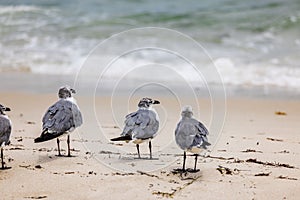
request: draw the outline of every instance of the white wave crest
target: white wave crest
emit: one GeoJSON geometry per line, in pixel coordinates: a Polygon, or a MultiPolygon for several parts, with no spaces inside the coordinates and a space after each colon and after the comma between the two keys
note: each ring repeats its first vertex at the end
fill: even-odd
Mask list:
{"type": "Polygon", "coordinates": [[[35,6],[21,5],[17,5],[19,6],[0,6],[0,14],[7,14],[11,13],[11,14],[19,12],[27,12],[40,10],[41,9],[35,6]]]}
{"type": "Polygon", "coordinates": [[[225,85],[246,86],[246,85],[253,86],[267,86],[284,87],[296,89],[300,87],[300,70],[299,68],[283,66],[275,66],[269,65],[265,63],[260,63],[250,64],[242,66],[236,66],[233,61],[229,58],[218,58],[214,62],[219,71],[225,85]]]}

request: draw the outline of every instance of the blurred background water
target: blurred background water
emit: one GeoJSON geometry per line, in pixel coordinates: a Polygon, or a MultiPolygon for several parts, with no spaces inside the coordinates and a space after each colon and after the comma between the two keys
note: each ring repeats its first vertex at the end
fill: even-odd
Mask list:
{"type": "MultiPolygon", "coordinates": [[[[98,44],[114,34],[134,28],[147,27],[160,27],[173,29],[189,36],[202,45],[219,71],[226,86],[234,88],[238,92],[243,93],[241,88],[248,87],[268,88],[272,88],[276,91],[288,91],[292,94],[299,94],[300,82],[300,0],[273,0],[251,1],[229,0],[204,0],[200,1],[192,0],[183,1],[179,0],[167,1],[125,0],[121,1],[95,0],[87,0],[83,1],[75,0],[0,0],[0,72],[18,72],[45,75],[71,75],[77,72],[84,63],[88,55],[98,44]]],[[[133,37],[123,38],[115,45],[103,50],[113,54],[115,48],[125,48],[136,42],[140,41],[158,44],[164,40],[168,40],[177,47],[188,48],[184,41],[179,41],[173,38],[163,37],[158,34],[139,33],[133,37]]],[[[121,65],[129,68],[143,62],[147,57],[143,51],[129,58],[123,59],[121,65]]],[[[197,60],[196,65],[214,67],[199,55],[197,51],[189,48],[190,56],[197,60]]],[[[157,63],[168,60],[168,56],[164,53],[155,52],[154,56],[157,63]]],[[[123,72],[114,71],[106,74],[106,78],[116,78],[121,77],[123,72]]],[[[182,68],[181,73],[185,73],[185,67],[176,61],[170,59],[169,64],[182,68]]],[[[148,71],[140,77],[148,78],[148,71]]],[[[166,80],[166,76],[154,76],[166,80]]],[[[136,79],[133,75],[130,79],[136,79]]],[[[113,57],[119,55],[108,55],[113,57]]]]}

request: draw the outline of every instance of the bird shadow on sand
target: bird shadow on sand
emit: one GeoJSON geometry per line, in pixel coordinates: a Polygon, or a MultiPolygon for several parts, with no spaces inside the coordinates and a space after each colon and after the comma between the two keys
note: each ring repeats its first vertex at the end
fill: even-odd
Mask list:
{"type": "Polygon", "coordinates": [[[52,161],[58,160],[64,158],[64,159],[78,157],[76,156],[72,156],[74,155],[69,156],[65,155],[50,155],[52,156],[46,155],[39,155],[37,161],[37,163],[45,163],[54,162],[52,161]]]}

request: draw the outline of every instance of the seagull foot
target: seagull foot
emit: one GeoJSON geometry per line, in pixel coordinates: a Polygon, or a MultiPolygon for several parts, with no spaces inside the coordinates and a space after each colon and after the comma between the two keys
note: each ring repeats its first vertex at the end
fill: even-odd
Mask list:
{"type": "Polygon", "coordinates": [[[148,159],[150,160],[159,160],[159,158],[155,158],[151,157],[151,158],[148,159]]]}
{"type": "Polygon", "coordinates": [[[0,170],[7,170],[12,168],[13,167],[9,167],[5,166],[6,167],[1,167],[0,170]]]}
{"type": "Polygon", "coordinates": [[[186,170],[190,173],[195,173],[200,172],[200,169],[195,169],[197,170],[193,169],[190,169],[190,168],[186,170]]]}
{"type": "Polygon", "coordinates": [[[196,169],[196,170],[189,168],[184,170],[181,168],[175,168],[177,169],[173,169],[172,172],[174,174],[180,174],[187,173],[185,174],[190,173],[195,173],[200,172],[200,169],[196,169]]]}
{"type": "Polygon", "coordinates": [[[177,174],[180,173],[181,174],[186,172],[188,171],[181,168],[175,168],[177,169],[173,169],[172,172],[173,174],[177,174]]]}

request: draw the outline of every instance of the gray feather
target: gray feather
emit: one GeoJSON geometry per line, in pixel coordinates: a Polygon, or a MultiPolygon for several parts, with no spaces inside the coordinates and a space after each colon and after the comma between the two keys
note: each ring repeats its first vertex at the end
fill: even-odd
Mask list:
{"type": "Polygon", "coordinates": [[[157,132],[159,127],[159,121],[156,120],[156,113],[151,110],[143,109],[139,109],[138,111],[127,115],[125,121],[125,126],[122,133],[121,132],[121,136],[130,135],[132,139],[144,139],[153,138],[157,132]]]}
{"type": "Polygon", "coordinates": [[[10,120],[5,117],[2,115],[0,115],[0,147],[2,144],[7,145],[11,142],[9,140],[11,132],[11,127],[10,120]]]}
{"type": "Polygon", "coordinates": [[[209,133],[205,126],[200,122],[192,118],[187,117],[183,117],[180,122],[179,122],[175,131],[175,138],[176,142],[181,149],[186,150],[190,149],[194,147],[202,148],[206,149],[208,147],[205,147],[211,144],[208,141],[207,136],[209,133]]]}
{"type": "Polygon", "coordinates": [[[58,136],[65,132],[69,131],[73,128],[79,127],[82,123],[83,122],[81,113],[77,105],[68,100],[64,99],[61,99],[58,101],[48,109],[44,116],[42,120],[43,124],[43,130],[47,129],[49,134],[50,133],[57,134],[58,136]]]}

